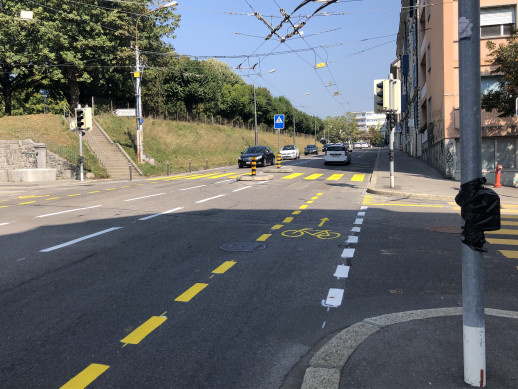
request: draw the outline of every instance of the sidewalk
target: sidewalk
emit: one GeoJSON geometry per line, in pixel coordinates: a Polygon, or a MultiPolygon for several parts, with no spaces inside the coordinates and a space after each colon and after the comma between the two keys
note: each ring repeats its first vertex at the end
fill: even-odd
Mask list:
{"type": "MultiPolygon", "coordinates": [[[[304,375],[302,389],[389,388],[471,388],[464,381],[462,307],[454,307],[393,313],[366,319],[342,330],[314,354],[304,375]]],[[[402,152],[395,152],[395,187],[390,189],[390,175],[388,149],[381,149],[368,190],[369,193],[406,198],[417,198],[453,201],[460,188],[460,182],[445,179],[434,169],[402,152]]],[[[498,310],[486,308],[486,342],[487,370],[489,374],[487,388],[505,388],[518,387],[518,372],[515,353],[502,352],[509,349],[509,342],[518,335],[518,312],[498,310]]],[[[518,203],[518,188],[503,187],[493,189],[500,195],[502,204],[518,203]]]]}

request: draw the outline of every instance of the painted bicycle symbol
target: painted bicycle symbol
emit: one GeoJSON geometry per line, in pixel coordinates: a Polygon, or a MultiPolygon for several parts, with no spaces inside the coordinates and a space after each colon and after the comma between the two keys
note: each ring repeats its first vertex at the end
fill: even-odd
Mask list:
{"type": "Polygon", "coordinates": [[[300,237],[306,234],[309,235],[314,236],[320,239],[332,239],[340,237],[339,233],[328,230],[318,230],[310,228],[305,228],[298,230],[287,230],[281,233],[283,236],[293,238],[300,237]]]}

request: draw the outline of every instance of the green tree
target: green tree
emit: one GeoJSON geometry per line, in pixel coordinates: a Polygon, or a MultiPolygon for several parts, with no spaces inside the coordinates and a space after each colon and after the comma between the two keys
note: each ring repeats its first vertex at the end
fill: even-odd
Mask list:
{"type": "Polygon", "coordinates": [[[325,124],[326,132],[329,131],[329,140],[331,143],[342,142],[354,142],[362,137],[362,132],[359,130],[355,115],[348,111],[345,115],[333,117],[328,116],[325,120],[325,124]]]}
{"type": "Polygon", "coordinates": [[[507,44],[501,44],[497,46],[494,42],[490,41],[486,43],[487,48],[491,51],[490,55],[493,59],[493,64],[497,67],[491,72],[494,74],[502,75],[499,85],[499,89],[495,91],[491,91],[482,96],[482,108],[488,111],[495,109],[500,113],[498,117],[507,117],[515,114],[515,100],[518,96],[518,36],[514,34],[507,39],[507,44]]]}

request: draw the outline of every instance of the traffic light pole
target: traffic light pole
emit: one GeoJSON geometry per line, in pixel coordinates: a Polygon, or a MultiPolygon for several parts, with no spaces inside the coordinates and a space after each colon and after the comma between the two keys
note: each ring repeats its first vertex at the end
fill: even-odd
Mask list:
{"type": "MultiPolygon", "coordinates": [[[[390,148],[389,154],[390,166],[390,188],[395,188],[394,171],[394,148],[395,132],[395,128],[393,128],[392,120],[389,120],[390,134],[389,146],[390,148]]],[[[394,100],[392,82],[393,84],[393,75],[389,74],[389,98],[390,114],[388,115],[393,115],[394,109],[394,100]]]]}
{"type": "Polygon", "coordinates": [[[136,61],[136,66],[134,75],[135,81],[136,112],[137,136],[136,135],[137,151],[137,159],[140,164],[143,160],[143,149],[142,116],[141,118],[142,112],[141,89],[141,79],[140,68],[139,51],[138,46],[135,47],[136,61]]]}
{"type": "MultiPolygon", "coordinates": [[[[459,0],[458,5],[459,45],[459,80],[461,168],[461,185],[482,176],[481,147],[481,121],[480,54],[480,0],[459,0]]],[[[485,325],[483,295],[483,253],[475,250],[465,244],[461,244],[462,274],[463,337],[464,371],[464,381],[471,386],[486,387],[485,325]]]]}

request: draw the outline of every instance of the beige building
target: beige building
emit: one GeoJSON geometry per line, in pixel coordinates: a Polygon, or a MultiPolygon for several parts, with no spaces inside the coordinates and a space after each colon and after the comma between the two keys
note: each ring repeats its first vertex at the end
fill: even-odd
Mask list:
{"type": "MultiPolygon", "coordinates": [[[[402,96],[401,133],[398,140],[409,154],[425,161],[440,171],[446,176],[460,179],[459,114],[459,65],[458,42],[458,1],[433,2],[429,0],[402,0],[402,9],[399,28],[397,50],[399,69],[390,69],[402,83],[402,96]]],[[[498,118],[498,112],[482,112],[482,162],[484,173],[490,182],[494,179],[494,171],[498,163],[503,166],[502,184],[518,186],[517,152],[518,148],[518,121],[516,117],[498,118]]],[[[518,1],[504,0],[481,0],[481,89],[482,93],[498,86],[499,76],[490,74],[494,68],[485,43],[490,40],[498,44],[505,43],[506,39],[516,27],[516,14],[518,1]]]]}

